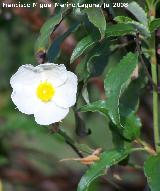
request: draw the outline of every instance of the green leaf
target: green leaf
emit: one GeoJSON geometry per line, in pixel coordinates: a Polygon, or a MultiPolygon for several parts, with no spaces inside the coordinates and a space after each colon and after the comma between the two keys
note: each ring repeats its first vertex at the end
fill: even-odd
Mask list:
{"type": "Polygon", "coordinates": [[[87,72],[87,67],[86,63],[88,59],[87,56],[88,55],[86,55],[77,66],[76,69],[76,73],[78,77],[78,80],[81,81],[88,79],[89,75],[90,75],[88,71],[87,72]]]}
{"type": "Polygon", "coordinates": [[[160,178],[160,154],[157,154],[159,155],[149,157],[146,161],[144,165],[144,169],[145,175],[147,178],[149,185],[151,189],[151,191],[159,191],[160,189],[159,176],[160,178]]]}
{"type": "MultiPolygon", "coordinates": [[[[80,109],[81,112],[85,112],[89,111],[94,112],[99,112],[106,116],[107,117],[109,116],[112,121],[117,128],[117,131],[124,137],[129,140],[132,140],[139,136],[140,132],[141,123],[139,118],[136,116],[135,112],[132,107],[131,109],[127,107],[126,106],[124,101],[124,99],[122,103],[120,99],[122,97],[131,81],[131,76],[138,62],[138,58],[136,54],[130,53],[128,53],[120,62],[120,63],[113,68],[107,75],[104,83],[107,100],[99,101],[83,106],[80,109]]],[[[137,99],[138,99],[136,95],[135,97],[137,99]]]]}
{"type": "Polygon", "coordinates": [[[106,54],[98,54],[100,55],[96,54],[92,55],[88,62],[87,63],[87,68],[90,74],[90,76],[94,77],[97,76],[101,75],[105,68],[108,63],[108,60],[109,56],[106,51],[106,54]]]}
{"type": "Polygon", "coordinates": [[[83,38],[83,39],[79,41],[72,53],[71,57],[71,61],[70,61],[71,63],[75,61],[73,60],[75,60],[80,56],[86,51],[92,47],[93,47],[93,46],[98,39],[99,39],[98,35],[89,35],[83,38]]]}
{"type": "Polygon", "coordinates": [[[101,38],[103,38],[105,35],[106,26],[106,22],[105,17],[101,8],[93,7],[91,8],[87,8],[83,10],[87,15],[90,22],[94,24],[99,30],[101,34],[101,38]]]}
{"type": "Polygon", "coordinates": [[[134,15],[136,19],[146,26],[148,25],[147,16],[147,15],[143,9],[139,4],[135,2],[130,2],[132,3],[129,3],[128,7],[126,9],[134,15]]]}
{"type": "Polygon", "coordinates": [[[136,31],[135,27],[131,24],[119,23],[118,24],[110,25],[108,24],[106,28],[105,36],[108,37],[113,37],[122,36],[130,34],[134,34],[136,31]]]}
{"type": "Polygon", "coordinates": [[[90,50],[89,51],[77,66],[76,68],[76,72],[78,76],[80,81],[85,80],[88,78],[88,77],[101,75],[105,68],[108,62],[108,60],[110,55],[110,51],[109,47],[108,39],[105,39],[104,41],[100,43],[101,42],[96,42],[96,43],[92,49],[90,50]]]}
{"type": "Polygon", "coordinates": [[[104,100],[100,100],[86,105],[85,105],[80,108],[80,112],[88,112],[89,111],[94,112],[98,112],[102,113],[106,118],[108,115],[108,111],[106,105],[106,101],[104,100]]]}
{"type": "Polygon", "coordinates": [[[139,100],[140,95],[142,92],[141,90],[144,88],[147,83],[147,80],[146,75],[144,71],[143,71],[139,73],[139,77],[131,82],[127,89],[122,96],[120,100],[121,103],[132,110],[136,111],[138,110],[139,100]],[[134,95],[133,93],[134,91],[134,95]]]}
{"type": "Polygon", "coordinates": [[[128,145],[131,143],[129,142],[125,139],[124,138],[122,135],[122,133],[118,130],[116,125],[114,125],[111,121],[109,124],[109,128],[112,134],[112,142],[115,148],[120,149],[124,148],[122,149],[128,148],[128,145]]]}
{"type": "Polygon", "coordinates": [[[88,104],[90,103],[88,91],[87,87],[87,83],[86,86],[85,84],[82,90],[82,96],[85,102],[88,104]]]}
{"type": "Polygon", "coordinates": [[[131,80],[131,76],[138,63],[138,57],[137,55],[132,53],[128,53],[120,62],[117,66],[112,69],[111,72],[106,75],[106,78],[104,83],[106,98],[107,96],[107,105],[108,113],[110,117],[115,125],[121,126],[120,119],[119,107],[120,99],[124,91],[128,86],[131,80]]]}
{"type": "Polygon", "coordinates": [[[42,50],[46,50],[48,46],[49,43],[49,39],[52,32],[56,26],[58,24],[59,24],[62,18],[62,14],[59,13],[55,15],[45,22],[40,31],[40,34],[36,42],[35,47],[36,52],[42,49],[42,50]]]}
{"type": "Polygon", "coordinates": [[[128,107],[125,107],[121,105],[120,110],[120,120],[123,127],[120,132],[123,136],[124,137],[129,140],[131,140],[131,141],[140,136],[140,130],[142,125],[139,117],[137,117],[134,111],[129,109],[128,107]]]}
{"type": "Polygon", "coordinates": [[[87,191],[90,184],[96,179],[101,176],[105,174],[105,170],[106,170],[110,167],[114,165],[119,163],[121,161],[127,157],[130,151],[131,150],[110,150],[105,152],[100,155],[100,160],[96,162],[88,169],[81,179],[78,185],[78,190],[76,191],[87,191]]]}
{"type": "Polygon", "coordinates": [[[72,25],[65,33],[60,36],[59,36],[54,40],[47,53],[47,57],[49,62],[53,62],[57,57],[60,51],[60,46],[65,39],[73,32],[79,27],[79,23],[76,23],[72,25]]]}
{"type": "Polygon", "coordinates": [[[81,152],[86,153],[88,154],[93,153],[93,149],[92,149],[86,144],[81,144],[75,143],[75,145],[81,152]]]}
{"type": "Polygon", "coordinates": [[[129,17],[125,16],[117,16],[113,19],[118,23],[126,23],[134,21],[134,20],[129,17]]]}
{"type": "Polygon", "coordinates": [[[88,59],[86,65],[87,63],[87,69],[90,74],[90,76],[94,77],[100,75],[101,75],[105,68],[108,62],[109,57],[111,52],[110,51],[109,46],[110,48],[110,45],[108,41],[108,39],[105,39],[104,41],[100,43],[100,42],[97,43],[88,54],[88,59]]]}
{"type": "Polygon", "coordinates": [[[159,28],[160,28],[160,18],[156,19],[155,19],[152,21],[151,22],[149,25],[149,28],[151,32],[153,32],[159,28]]]}
{"type": "MultiPolygon", "coordinates": [[[[134,111],[128,108],[121,105],[120,108],[120,119],[122,127],[114,126],[114,129],[121,134],[122,138],[124,139],[124,138],[132,141],[133,140],[138,137],[139,137],[140,133],[141,123],[140,119],[137,117],[134,111]]],[[[80,109],[81,112],[87,112],[89,111],[94,112],[98,112],[107,117],[109,116],[109,111],[107,107],[107,101],[103,100],[100,100],[83,106],[80,109]]]]}
{"type": "Polygon", "coordinates": [[[125,23],[133,25],[141,34],[146,36],[149,37],[150,36],[150,32],[148,28],[148,27],[143,24],[139,22],[135,21],[129,17],[123,16],[118,16],[114,18],[115,21],[119,23],[125,23]]]}

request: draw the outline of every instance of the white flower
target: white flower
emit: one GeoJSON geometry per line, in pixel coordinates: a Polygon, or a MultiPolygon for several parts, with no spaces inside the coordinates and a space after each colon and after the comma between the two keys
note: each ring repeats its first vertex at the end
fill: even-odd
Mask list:
{"type": "Polygon", "coordinates": [[[75,104],[76,100],[77,86],[77,77],[73,72],[67,71],[65,66],[63,64],[59,65],[51,63],[45,63],[35,67],[31,65],[22,65],[18,70],[11,78],[10,82],[13,89],[11,96],[12,100],[17,107],[21,112],[29,115],[34,113],[35,120],[38,124],[47,125],[60,121],[65,118],[69,111],[69,107],[75,104]]]}

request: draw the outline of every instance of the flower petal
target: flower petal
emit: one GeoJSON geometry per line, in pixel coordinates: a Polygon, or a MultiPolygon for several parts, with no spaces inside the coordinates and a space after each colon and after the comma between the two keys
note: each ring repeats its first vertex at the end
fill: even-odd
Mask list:
{"type": "Polygon", "coordinates": [[[63,84],[67,79],[67,72],[66,68],[63,64],[57,65],[59,64],[48,63],[44,63],[46,64],[42,64],[35,67],[35,71],[39,73],[40,73],[41,77],[40,77],[42,81],[48,81],[53,84],[54,87],[57,87],[63,84]]]}
{"type": "Polygon", "coordinates": [[[58,122],[65,118],[65,117],[68,113],[69,112],[69,108],[61,108],[57,106],[52,102],[47,102],[49,103],[42,103],[36,108],[36,112],[34,114],[35,120],[38,124],[43,125],[49,125],[53,123],[58,122]]]}
{"type": "Polygon", "coordinates": [[[10,83],[13,89],[16,88],[20,88],[24,86],[29,86],[35,84],[33,83],[37,83],[38,79],[38,75],[34,72],[34,66],[30,65],[21,65],[23,66],[19,67],[18,71],[11,77],[10,83]]]}
{"type": "Polygon", "coordinates": [[[53,99],[53,100],[57,106],[59,106],[65,108],[70,107],[75,104],[76,100],[77,86],[77,76],[73,73],[69,71],[67,71],[67,75],[68,77],[65,83],[61,86],[56,88],[55,95],[53,99]]]}
{"type": "Polygon", "coordinates": [[[30,87],[31,88],[28,88],[24,86],[24,87],[22,86],[21,88],[17,88],[14,90],[13,91],[11,95],[11,98],[15,105],[17,106],[18,110],[22,112],[23,113],[28,114],[32,114],[34,113],[35,105],[39,104],[38,103],[38,100],[35,95],[33,91],[34,89],[30,87]]]}

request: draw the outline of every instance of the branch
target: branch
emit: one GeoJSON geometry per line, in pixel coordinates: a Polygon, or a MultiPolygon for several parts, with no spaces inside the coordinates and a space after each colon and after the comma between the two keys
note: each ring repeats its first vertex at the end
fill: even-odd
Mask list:
{"type": "Polygon", "coordinates": [[[52,133],[57,133],[63,137],[65,141],[75,152],[80,158],[81,158],[85,157],[83,155],[75,145],[74,139],[73,141],[71,137],[70,137],[63,131],[59,128],[59,123],[56,123],[51,126],[52,127],[51,130],[52,133]]]}

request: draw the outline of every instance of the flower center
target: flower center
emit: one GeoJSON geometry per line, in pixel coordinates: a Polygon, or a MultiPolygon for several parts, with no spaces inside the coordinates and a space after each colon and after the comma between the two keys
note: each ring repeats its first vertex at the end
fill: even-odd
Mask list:
{"type": "Polygon", "coordinates": [[[51,101],[51,100],[55,93],[55,89],[52,84],[47,82],[46,80],[45,82],[41,82],[38,86],[37,89],[36,94],[39,99],[44,102],[48,102],[51,101]]]}

